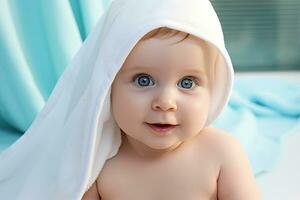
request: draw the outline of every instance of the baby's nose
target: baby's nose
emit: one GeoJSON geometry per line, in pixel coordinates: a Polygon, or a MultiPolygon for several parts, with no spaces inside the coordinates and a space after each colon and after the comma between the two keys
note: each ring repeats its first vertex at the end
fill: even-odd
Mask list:
{"type": "Polygon", "coordinates": [[[165,91],[161,91],[152,102],[152,109],[155,110],[169,111],[173,111],[173,112],[177,110],[176,96],[172,91],[168,90],[163,90],[165,91]]]}

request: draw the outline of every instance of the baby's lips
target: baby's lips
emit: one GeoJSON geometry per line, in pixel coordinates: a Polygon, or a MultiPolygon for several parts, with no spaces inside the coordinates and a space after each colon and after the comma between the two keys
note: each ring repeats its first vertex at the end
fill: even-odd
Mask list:
{"type": "Polygon", "coordinates": [[[170,127],[175,126],[177,125],[167,124],[151,124],[155,126],[164,128],[165,127],[170,127]]]}
{"type": "Polygon", "coordinates": [[[151,127],[157,128],[160,129],[166,129],[173,128],[177,126],[178,126],[178,124],[174,124],[162,123],[145,123],[147,124],[151,127]]]}
{"type": "Polygon", "coordinates": [[[148,123],[146,124],[151,125],[159,127],[165,127],[174,126],[178,126],[178,124],[166,123],[148,123]]]}

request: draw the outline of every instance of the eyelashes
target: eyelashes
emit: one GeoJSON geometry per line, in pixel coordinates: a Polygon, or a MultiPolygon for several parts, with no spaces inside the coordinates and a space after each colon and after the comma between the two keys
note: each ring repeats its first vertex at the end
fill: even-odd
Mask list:
{"type": "Polygon", "coordinates": [[[149,84],[149,83],[153,83],[152,85],[154,85],[154,83],[153,79],[148,75],[146,74],[138,74],[134,76],[133,80],[135,83],[136,84],[139,86],[145,87],[150,85],[149,84]]]}
{"type": "MultiPolygon", "coordinates": [[[[139,87],[145,87],[152,86],[156,83],[155,82],[151,76],[147,74],[143,73],[140,73],[133,76],[132,81],[133,82],[139,87]]],[[[198,78],[194,76],[185,76],[179,81],[177,85],[185,89],[192,89],[200,85],[200,82],[198,78]]]]}

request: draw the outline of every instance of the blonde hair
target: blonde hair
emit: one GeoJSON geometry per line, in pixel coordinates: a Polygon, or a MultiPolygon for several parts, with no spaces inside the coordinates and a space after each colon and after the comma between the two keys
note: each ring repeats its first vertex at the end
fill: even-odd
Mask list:
{"type": "MultiPolygon", "coordinates": [[[[159,38],[166,39],[174,36],[178,34],[179,34],[183,35],[183,39],[182,39],[175,43],[176,44],[181,42],[188,38],[191,35],[188,33],[176,30],[166,27],[160,27],[149,32],[140,39],[140,41],[143,41],[152,38],[159,38]]],[[[209,81],[209,85],[210,91],[212,91],[215,75],[215,69],[216,59],[218,54],[215,48],[207,42],[206,41],[199,38],[203,43],[204,46],[205,44],[205,48],[208,48],[210,53],[211,54],[215,54],[214,59],[209,67],[207,66],[206,68],[207,74],[209,81]]]]}
{"type": "Polygon", "coordinates": [[[181,40],[176,43],[178,43],[184,40],[190,36],[190,35],[191,34],[176,30],[166,27],[161,27],[156,29],[155,29],[151,31],[142,37],[141,41],[146,40],[152,38],[158,37],[159,38],[169,38],[174,36],[178,34],[184,34],[184,38],[181,40]]]}

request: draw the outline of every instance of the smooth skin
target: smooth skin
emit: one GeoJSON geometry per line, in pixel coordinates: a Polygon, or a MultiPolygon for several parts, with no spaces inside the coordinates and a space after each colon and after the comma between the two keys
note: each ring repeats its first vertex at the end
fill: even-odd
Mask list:
{"type": "Polygon", "coordinates": [[[91,200],[100,199],[99,194],[105,199],[139,200],[164,199],[206,200],[259,200],[260,196],[251,169],[249,161],[243,148],[237,139],[224,131],[210,127],[205,126],[211,98],[210,91],[209,67],[213,67],[216,56],[206,43],[198,38],[191,36],[181,42],[174,45],[178,40],[182,39],[183,35],[179,34],[167,39],[151,38],[144,41],[140,41],[130,53],[114,80],[112,87],[112,101],[113,115],[122,132],[122,144],[116,156],[106,162],[97,180],[98,187],[94,184],[84,195],[83,200],[91,200]],[[178,125],[167,135],[159,135],[149,127],[146,123],[165,123],[178,125]]]}

